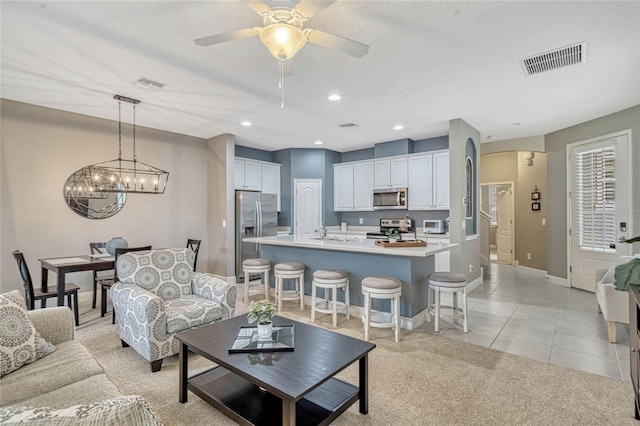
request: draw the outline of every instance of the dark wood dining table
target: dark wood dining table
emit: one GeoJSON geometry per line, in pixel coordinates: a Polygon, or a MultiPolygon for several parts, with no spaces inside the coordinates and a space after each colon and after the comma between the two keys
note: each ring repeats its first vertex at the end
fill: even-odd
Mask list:
{"type": "Polygon", "coordinates": [[[48,283],[48,272],[51,271],[57,274],[57,306],[63,306],[65,297],[64,290],[66,281],[65,276],[68,273],[86,271],[98,271],[114,269],[114,257],[94,257],[87,255],[80,255],[76,256],[70,256],[38,259],[41,263],[42,271],[41,287],[43,291],[47,291],[48,283]]]}

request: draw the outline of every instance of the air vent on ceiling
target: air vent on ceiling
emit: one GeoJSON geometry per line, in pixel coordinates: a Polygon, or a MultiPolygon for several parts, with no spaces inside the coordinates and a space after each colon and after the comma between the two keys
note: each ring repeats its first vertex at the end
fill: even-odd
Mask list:
{"type": "Polygon", "coordinates": [[[166,84],[154,81],[144,77],[140,77],[139,79],[134,82],[134,85],[152,89],[158,91],[162,89],[166,86],[166,84]]]}
{"type": "Polygon", "coordinates": [[[587,42],[583,42],[564,47],[519,60],[526,76],[528,76],[556,69],[567,66],[586,62],[586,54],[587,42]]]}
{"type": "Polygon", "coordinates": [[[344,128],[357,127],[358,125],[354,123],[348,122],[350,123],[347,123],[339,124],[339,127],[344,128]]]}

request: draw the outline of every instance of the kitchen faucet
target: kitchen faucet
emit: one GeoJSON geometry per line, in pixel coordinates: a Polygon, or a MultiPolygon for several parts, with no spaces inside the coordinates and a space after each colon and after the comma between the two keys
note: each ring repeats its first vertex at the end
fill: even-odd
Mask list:
{"type": "Polygon", "coordinates": [[[321,240],[324,241],[326,237],[327,232],[327,228],[326,227],[322,222],[320,228],[321,236],[321,240]]]}

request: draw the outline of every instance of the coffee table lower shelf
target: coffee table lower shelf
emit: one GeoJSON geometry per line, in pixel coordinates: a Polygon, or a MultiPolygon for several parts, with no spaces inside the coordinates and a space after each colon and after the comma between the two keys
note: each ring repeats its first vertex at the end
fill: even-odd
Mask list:
{"type": "MultiPolygon", "coordinates": [[[[282,424],[282,399],[268,392],[261,390],[258,386],[222,367],[214,368],[189,378],[187,382],[188,389],[238,423],[246,425],[267,425],[282,424]]],[[[296,425],[328,425],[358,400],[358,387],[338,379],[332,378],[296,402],[296,425]]]]}

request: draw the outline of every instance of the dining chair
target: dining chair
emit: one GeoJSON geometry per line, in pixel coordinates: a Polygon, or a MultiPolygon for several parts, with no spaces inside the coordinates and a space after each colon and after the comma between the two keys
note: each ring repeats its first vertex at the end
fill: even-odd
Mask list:
{"type": "MultiPolygon", "coordinates": [[[[109,287],[113,284],[113,278],[114,274],[113,270],[97,271],[93,270],[93,286],[92,309],[96,309],[97,289],[97,285],[103,286],[105,285],[109,287]]],[[[90,247],[90,252],[92,255],[101,254],[108,254],[106,250],[106,242],[99,242],[97,243],[89,243],[90,247]]],[[[106,306],[102,305],[101,308],[101,316],[103,316],[106,311],[106,306]]]]}
{"type": "Polygon", "coordinates": [[[192,239],[188,239],[186,248],[187,247],[194,251],[195,255],[194,260],[193,269],[194,273],[196,271],[196,267],[199,248],[201,243],[201,240],[192,239]]]}
{"type": "MultiPolygon", "coordinates": [[[[104,308],[105,312],[101,312],[101,317],[106,313],[107,295],[107,290],[110,289],[113,283],[118,281],[117,266],[114,270],[113,280],[108,286],[103,284],[101,291],[101,304],[104,308]]],[[[118,248],[115,249],[115,263],[117,264],[118,257],[123,254],[130,252],[137,251],[142,251],[151,250],[152,246],[151,245],[147,246],[118,248]]],[[[116,315],[115,314],[115,310],[112,310],[112,324],[115,324],[116,315]]]]}
{"type": "MultiPolygon", "coordinates": [[[[40,300],[41,304],[41,308],[46,308],[46,301],[50,298],[57,298],[57,291],[48,289],[46,292],[39,288],[34,288],[29,270],[23,254],[18,249],[12,252],[14,258],[16,259],[25,290],[25,298],[28,310],[35,310],[35,301],[40,300]]],[[[65,290],[64,292],[67,297],[67,304],[74,311],[75,325],[79,326],[78,296],[79,287],[72,283],[65,283],[65,290]]]]}

